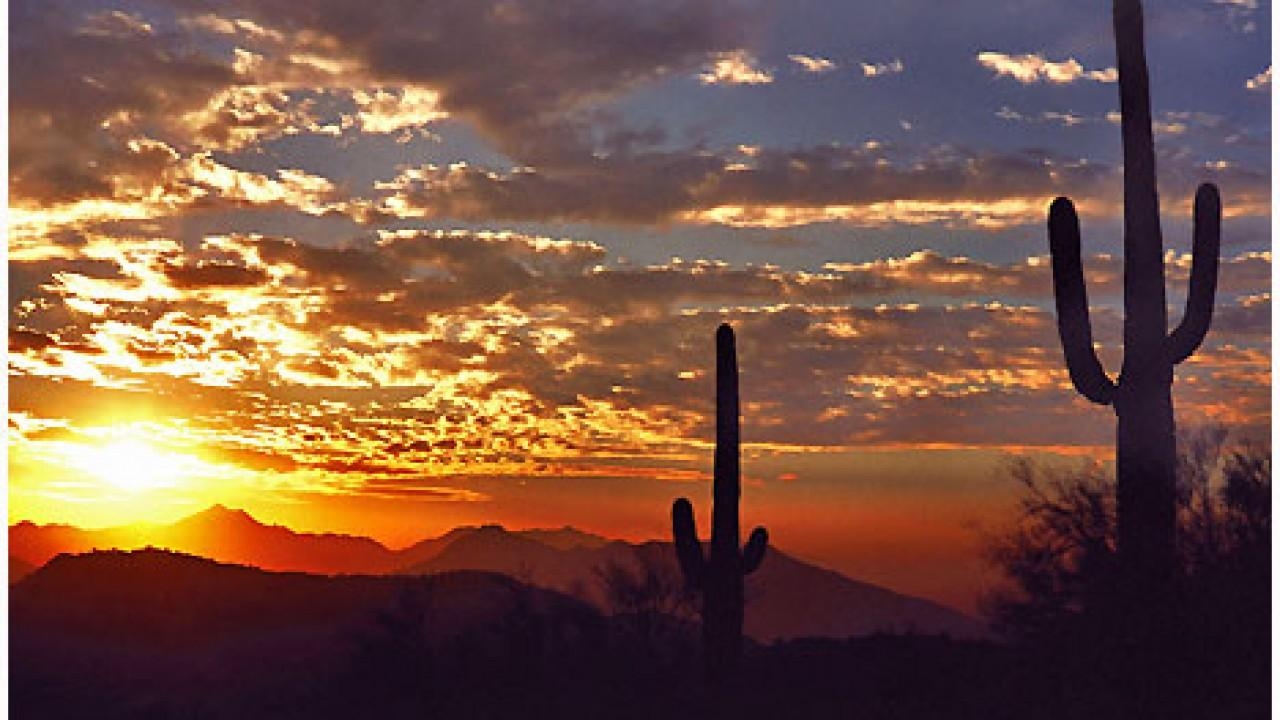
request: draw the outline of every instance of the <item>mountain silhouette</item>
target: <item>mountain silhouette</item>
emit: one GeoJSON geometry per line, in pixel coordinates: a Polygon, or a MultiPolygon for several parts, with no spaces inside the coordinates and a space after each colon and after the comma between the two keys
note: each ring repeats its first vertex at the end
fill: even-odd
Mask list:
{"type": "MultiPolygon", "coordinates": [[[[378,625],[410,597],[415,608],[431,618],[429,629],[414,640],[397,631],[391,641],[431,643],[447,652],[452,643],[483,648],[477,641],[510,624],[510,618],[572,617],[599,618],[587,605],[557,593],[524,586],[507,577],[493,573],[457,572],[425,577],[391,576],[329,576],[274,572],[155,549],[60,555],[10,588],[10,655],[15,659],[10,687],[14,706],[38,717],[354,717],[361,713],[325,706],[334,679],[349,677],[353,652],[387,634],[378,625]]],[[[336,696],[371,703],[356,689],[344,689],[336,696]]],[[[374,660],[394,663],[398,656],[381,651],[374,660]]]]}
{"type": "Polygon", "coordinates": [[[487,525],[458,534],[433,557],[419,563],[402,568],[400,572],[407,574],[432,574],[462,569],[481,570],[502,573],[540,586],[569,591],[577,581],[588,579],[591,569],[601,558],[600,549],[585,548],[580,546],[561,549],[544,544],[521,533],[508,531],[497,525],[487,525]]]}
{"type": "MultiPolygon", "coordinates": [[[[334,577],[302,573],[269,571],[154,548],[128,551],[112,550],[58,556],[11,588],[10,615],[14,626],[72,628],[81,637],[119,640],[139,644],[224,644],[241,635],[259,640],[269,634],[293,635],[306,628],[327,632],[345,629],[365,611],[388,603],[400,591],[409,587],[433,591],[433,612],[442,628],[460,630],[473,623],[487,621],[518,583],[498,573],[459,571],[426,577],[358,575],[334,577]]],[[[533,590],[541,600],[581,604],[549,591],[533,590]]]]}
{"type": "MultiPolygon", "coordinates": [[[[84,553],[94,549],[134,549],[152,546],[219,561],[270,570],[327,575],[437,575],[461,570],[498,573],[525,583],[584,599],[601,610],[609,610],[598,571],[613,564],[631,568],[650,567],[678,578],[674,549],[669,542],[624,543],[566,527],[552,530],[507,530],[498,525],[462,526],[400,550],[392,550],[371,539],[347,535],[303,533],[257,521],[249,513],[217,505],[169,525],[87,531],[64,525],[38,526],[26,521],[10,527],[10,556],[18,561],[40,566],[59,553],[84,553]]],[[[801,561],[777,550],[769,553],[758,571],[747,579],[746,635],[759,643],[803,637],[852,637],[882,632],[944,634],[959,638],[985,637],[987,631],[980,622],[943,605],[859,581],[801,561]]]]}
{"type": "Polygon", "coordinates": [[[611,541],[601,536],[579,530],[570,526],[565,526],[557,529],[534,529],[514,531],[517,535],[559,550],[569,550],[577,548],[597,549],[608,545],[611,541]]]}
{"type": "MultiPolygon", "coordinates": [[[[62,553],[84,553],[97,549],[134,549],[158,547],[229,563],[250,565],[264,569],[322,574],[383,574],[429,561],[460,538],[482,530],[489,526],[464,526],[453,529],[438,537],[428,538],[401,550],[392,550],[370,538],[340,534],[298,532],[284,526],[264,524],[245,511],[217,504],[168,525],[140,525],[90,530],[59,524],[39,525],[26,520],[9,527],[10,556],[36,568],[62,553]]],[[[555,548],[598,547],[608,543],[607,539],[568,527],[515,531],[518,535],[555,548]]]]}
{"type": "Polygon", "coordinates": [[[10,584],[18,582],[37,569],[36,565],[11,555],[9,559],[8,575],[10,584]]]}
{"type": "Polygon", "coordinates": [[[885,633],[944,634],[959,638],[985,637],[988,632],[982,623],[953,609],[928,600],[899,593],[800,561],[774,549],[768,553],[756,573],[746,579],[747,606],[744,631],[750,637],[764,642],[803,637],[846,637],[885,633]]]}
{"type": "Polygon", "coordinates": [[[400,564],[395,553],[372,539],[341,534],[296,532],[284,526],[264,524],[242,510],[215,505],[168,525],[144,525],[98,530],[85,530],[65,525],[38,525],[25,521],[9,528],[10,554],[34,565],[42,565],[60,553],[82,553],[97,549],[136,549],[146,547],[160,547],[229,563],[250,565],[264,569],[322,574],[378,574],[390,571],[400,564]]]}
{"type": "MultiPolygon", "coordinates": [[[[438,537],[425,539],[411,546],[394,552],[396,569],[403,570],[429,563],[458,540],[477,534],[499,530],[517,537],[534,541],[541,545],[561,550],[570,550],[576,548],[598,548],[611,543],[608,539],[567,526],[556,529],[532,529],[508,531],[496,525],[457,527],[438,537]]],[[[447,562],[457,563],[456,559],[447,562]]]]}
{"type": "Polygon", "coordinates": [[[134,547],[135,543],[124,529],[85,530],[70,525],[58,524],[39,525],[29,521],[23,521],[9,527],[9,548],[10,556],[36,567],[43,565],[55,556],[62,553],[83,553],[97,548],[134,547]]]}
{"type": "Polygon", "coordinates": [[[269,570],[284,570],[326,574],[363,574],[383,572],[394,565],[393,554],[383,545],[369,538],[329,533],[299,533],[283,526],[262,524],[244,511],[216,505],[172,525],[159,528],[149,539],[151,544],[227,562],[246,564],[269,570]]]}
{"type": "MultiPolygon", "coordinates": [[[[981,623],[957,611],[934,602],[890,591],[801,561],[777,550],[767,555],[759,570],[746,580],[747,604],[745,633],[755,641],[766,642],[802,637],[848,637],[882,632],[946,634],[962,638],[983,637],[988,633],[981,623]]],[[[433,558],[401,570],[408,574],[428,574],[464,569],[498,572],[541,587],[554,589],[604,605],[595,571],[610,564],[655,567],[668,574],[676,573],[675,551],[671,543],[651,542],[635,545],[616,541],[557,549],[530,539],[536,535],[507,531],[498,526],[488,526],[459,534],[433,558]]]]}

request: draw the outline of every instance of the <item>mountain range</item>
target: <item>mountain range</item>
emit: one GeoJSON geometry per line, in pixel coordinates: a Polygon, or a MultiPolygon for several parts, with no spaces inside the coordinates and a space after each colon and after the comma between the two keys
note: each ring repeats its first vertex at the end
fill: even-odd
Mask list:
{"type": "MultiPolygon", "coordinates": [[[[506,575],[521,582],[579,598],[607,612],[611,610],[605,570],[622,568],[623,576],[649,574],[663,580],[662,587],[679,587],[674,551],[669,543],[651,542],[637,544],[615,541],[568,527],[552,530],[508,530],[496,525],[461,527],[395,551],[369,538],[348,535],[303,533],[257,521],[248,513],[217,505],[171,524],[97,530],[22,522],[10,527],[10,582],[34,582],[44,573],[36,569],[59,555],[110,549],[164,548],[224,563],[250,566],[264,570],[321,575],[439,575],[456,571],[484,571],[506,575]]],[[[851,637],[883,632],[911,632],[969,638],[986,636],[986,628],[976,620],[943,605],[858,581],[771,549],[758,571],[747,578],[746,635],[764,643],[800,637],[851,637]]]]}
{"type": "Polygon", "coordinates": [[[9,621],[13,670],[8,686],[15,717],[82,718],[270,717],[277,718],[420,717],[421,693],[430,687],[432,703],[439,703],[446,688],[485,681],[487,668],[499,668],[504,658],[516,658],[526,674],[532,661],[519,643],[525,628],[535,628],[545,640],[557,621],[588,631],[601,629],[605,619],[585,603],[552,591],[533,588],[499,574],[463,571],[429,576],[385,575],[325,575],[261,570],[158,549],[60,554],[10,588],[9,621]]]}

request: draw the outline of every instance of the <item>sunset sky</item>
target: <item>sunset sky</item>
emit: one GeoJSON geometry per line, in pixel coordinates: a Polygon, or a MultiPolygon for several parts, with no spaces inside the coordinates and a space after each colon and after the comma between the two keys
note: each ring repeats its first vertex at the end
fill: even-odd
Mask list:
{"type": "MultiPolygon", "coordinates": [[[[624,539],[667,537],[671,499],[688,494],[708,526],[714,327],[727,320],[737,329],[743,387],[744,524],[767,524],[775,546],[862,579],[970,608],[982,582],[978,530],[1004,518],[1015,487],[999,470],[1010,453],[1109,458],[1115,417],[1070,389],[1055,331],[1044,224],[1050,199],[1069,194],[1081,209],[1095,336],[1112,373],[1120,366],[1120,137],[1109,2],[937,0],[671,0],[83,2],[16,0],[9,5],[9,519],[97,526],[171,521],[218,501],[295,528],[367,534],[396,547],[463,523],[577,527],[624,539]]],[[[1270,433],[1270,3],[1253,0],[1147,0],[1148,38],[1172,320],[1178,321],[1189,267],[1191,196],[1198,182],[1218,182],[1224,199],[1223,259],[1216,316],[1204,348],[1178,369],[1174,395],[1182,422],[1224,421],[1246,436],[1270,433]]]]}

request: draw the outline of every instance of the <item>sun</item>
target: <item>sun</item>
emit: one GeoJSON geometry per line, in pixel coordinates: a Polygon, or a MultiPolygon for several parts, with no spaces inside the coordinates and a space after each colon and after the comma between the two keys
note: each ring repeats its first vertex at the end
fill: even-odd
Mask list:
{"type": "Polygon", "coordinates": [[[96,480],[109,489],[131,495],[175,489],[188,485],[202,470],[202,462],[196,457],[168,449],[134,433],[120,433],[89,444],[79,444],[66,450],[68,463],[87,477],[96,480]]]}
{"type": "Polygon", "coordinates": [[[10,441],[10,516],[41,522],[73,523],[85,527],[124,527],[139,523],[168,523],[215,503],[244,506],[256,498],[261,477],[254,471],[224,461],[200,439],[183,433],[183,427],[152,420],[88,426],[37,441],[10,441]]]}
{"type": "Polygon", "coordinates": [[[115,488],[132,493],[172,486],[180,479],[176,475],[177,467],[172,453],[166,453],[140,439],[128,438],[109,442],[89,451],[91,459],[98,460],[89,471],[97,477],[115,488]]]}

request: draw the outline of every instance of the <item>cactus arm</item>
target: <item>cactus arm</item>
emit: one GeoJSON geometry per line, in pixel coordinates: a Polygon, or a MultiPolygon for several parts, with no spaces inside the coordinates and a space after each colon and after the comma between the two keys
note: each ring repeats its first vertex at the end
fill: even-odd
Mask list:
{"type": "Polygon", "coordinates": [[[673,503],[672,513],[673,533],[679,564],[687,585],[694,587],[700,586],[705,568],[705,562],[700,541],[697,537],[692,505],[686,498],[680,498],[673,503]]]}
{"type": "Polygon", "coordinates": [[[1088,310],[1088,302],[1082,265],[1080,231],[1078,218],[1070,199],[1059,198],[1050,206],[1049,229],[1052,271],[1059,332],[1070,376],[1074,386],[1081,395],[1098,404],[1110,404],[1117,386],[1106,374],[1094,350],[1088,310]]]}
{"type": "Polygon", "coordinates": [[[742,569],[744,575],[754,572],[760,565],[764,558],[768,541],[768,532],[762,527],[758,527],[753,530],[743,551],[742,569]]]}
{"type": "Polygon", "coordinates": [[[1167,357],[1171,363],[1176,364],[1186,359],[1201,345],[1211,323],[1217,282],[1220,250],[1221,204],[1217,188],[1212,184],[1207,183],[1200,186],[1195,199],[1192,265],[1185,312],[1182,322],[1170,335],[1167,342],[1167,357]]]}

